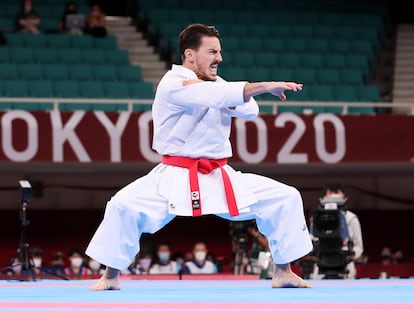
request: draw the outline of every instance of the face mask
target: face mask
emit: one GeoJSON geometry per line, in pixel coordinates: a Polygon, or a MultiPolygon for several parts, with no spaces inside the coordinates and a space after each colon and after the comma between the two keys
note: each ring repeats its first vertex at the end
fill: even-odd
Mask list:
{"type": "Polygon", "coordinates": [[[41,267],[42,263],[42,259],[40,258],[34,258],[33,261],[34,267],[38,268],[41,267]]]}
{"type": "Polygon", "coordinates": [[[83,260],[82,258],[76,257],[77,258],[72,258],[71,261],[71,265],[76,268],[78,268],[82,266],[83,260]]]}
{"type": "Polygon", "coordinates": [[[12,267],[12,271],[16,274],[20,274],[22,270],[22,266],[21,264],[17,264],[13,266],[12,267]]]}
{"type": "Polygon", "coordinates": [[[198,261],[204,261],[206,257],[207,253],[206,255],[206,252],[202,251],[199,251],[195,252],[195,259],[198,261]]]}
{"type": "Polygon", "coordinates": [[[90,270],[91,268],[94,271],[100,270],[99,269],[101,265],[98,261],[94,260],[90,260],[89,263],[90,270]]]}
{"type": "Polygon", "coordinates": [[[146,270],[150,267],[151,263],[151,259],[147,258],[143,258],[145,259],[140,259],[140,261],[139,262],[142,269],[146,270]]]}
{"type": "Polygon", "coordinates": [[[161,252],[160,254],[159,252],[159,257],[160,261],[168,261],[170,257],[170,254],[167,252],[161,252]]]}

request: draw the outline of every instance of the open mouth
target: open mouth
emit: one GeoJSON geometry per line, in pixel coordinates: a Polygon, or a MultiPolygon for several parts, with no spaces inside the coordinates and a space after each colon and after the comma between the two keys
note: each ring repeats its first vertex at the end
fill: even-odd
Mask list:
{"type": "Polygon", "coordinates": [[[217,75],[217,71],[218,65],[216,62],[214,65],[213,63],[210,67],[210,72],[215,75],[217,75]]]}

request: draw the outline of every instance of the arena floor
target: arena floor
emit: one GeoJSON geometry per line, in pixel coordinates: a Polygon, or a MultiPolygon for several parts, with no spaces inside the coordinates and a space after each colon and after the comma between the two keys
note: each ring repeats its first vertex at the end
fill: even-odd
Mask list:
{"type": "Polygon", "coordinates": [[[287,288],[281,289],[271,289],[269,280],[226,278],[216,279],[189,278],[180,280],[176,279],[121,279],[122,290],[118,291],[110,291],[94,292],[89,290],[89,286],[93,284],[96,280],[48,280],[16,281],[4,280],[0,281],[0,311],[49,310],[72,311],[81,310],[95,311],[102,310],[198,310],[202,311],[211,310],[290,310],[414,310],[414,279],[392,279],[326,280],[310,281],[314,288],[302,289],[287,288]]]}

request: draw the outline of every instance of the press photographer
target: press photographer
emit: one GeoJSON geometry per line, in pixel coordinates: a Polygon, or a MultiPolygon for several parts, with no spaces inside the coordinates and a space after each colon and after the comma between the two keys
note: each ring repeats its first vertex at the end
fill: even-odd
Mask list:
{"type": "Polygon", "coordinates": [[[258,230],[255,220],[250,220],[248,221],[234,221],[230,222],[230,235],[232,238],[234,257],[234,274],[260,274],[262,278],[267,278],[269,273],[271,278],[272,271],[269,271],[269,267],[272,267],[272,259],[268,247],[268,241],[266,237],[258,231],[258,230]]]}
{"type": "Polygon", "coordinates": [[[363,250],[363,243],[360,223],[357,215],[347,209],[347,203],[348,199],[341,184],[337,183],[330,183],[325,187],[323,196],[319,201],[319,205],[313,214],[310,226],[310,231],[314,240],[314,255],[316,259],[316,266],[313,274],[313,278],[355,278],[356,272],[354,260],[362,254],[363,250]]]}

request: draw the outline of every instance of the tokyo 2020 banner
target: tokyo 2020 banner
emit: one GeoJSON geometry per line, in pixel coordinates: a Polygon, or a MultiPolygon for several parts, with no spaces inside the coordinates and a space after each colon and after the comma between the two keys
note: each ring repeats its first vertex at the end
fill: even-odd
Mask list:
{"type": "MultiPolygon", "coordinates": [[[[234,119],[232,134],[233,154],[231,161],[250,164],[261,163],[334,163],[357,162],[411,162],[414,158],[414,116],[395,116],[389,115],[367,116],[341,116],[333,114],[299,115],[288,113],[282,113],[277,115],[263,115],[251,121],[234,119]]],[[[149,162],[159,162],[162,158],[151,148],[152,138],[152,124],[151,113],[111,112],[87,112],[83,111],[67,112],[52,111],[48,112],[33,112],[18,110],[0,112],[0,161],[7,162],[110,162],[114,163],[142,161],[149,162]]]]}

